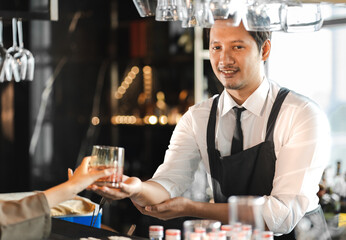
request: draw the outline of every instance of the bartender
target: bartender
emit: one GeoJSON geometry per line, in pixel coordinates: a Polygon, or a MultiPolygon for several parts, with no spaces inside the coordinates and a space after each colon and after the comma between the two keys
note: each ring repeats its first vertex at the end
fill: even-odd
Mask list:
{"type": "Polygon", "coordinates": [[[106,197],[115,200],[129,197],[135,205],[142,213],[162,219],[189,216],[219,220],[228,223],[228,213],[227,198],[234,195],[257,195],[265,198],[262,215],[267,228],[282,239],[294,239],[294,228],[305,215],[313,215],[323,221],[321,227],[326,227],[317,195],[319,183],[323,172],[329,160],[330,148],[330,130],[328,120],[322,110],[308,98],[280,86],[265,77],[264,65],[269,56],[271,48],[271,32],[248,32],[241,23],[238,27],[231,26],[230,20],[217,20],[210,31],[209,53],[211,65],[216,76],[225,88],[221,94],[190,107],[179,122],[174,131],[163,163],[157,170],[152,179],[144,182],[135,177],[125,178],[119,189],[92,186],[93,190],[106,197]],[[197,202],[180,197],[192,182],[200,161],[202,161],[212,189],[215,203],[197,202]]]}

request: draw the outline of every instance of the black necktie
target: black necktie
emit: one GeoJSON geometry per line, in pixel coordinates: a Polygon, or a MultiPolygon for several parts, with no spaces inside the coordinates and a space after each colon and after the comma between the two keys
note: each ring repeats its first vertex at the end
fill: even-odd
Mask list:
{"type": "Polygon", "coordinates": [[[236,115],[236,126],[233,137],[232,144],[231,153],[232,155],[242,151],[243,149],[243,137],[241,125],[241,113],[245,110],[247,110],[243,107],[244,108],[233,107],[233,109],[236,115]]]}

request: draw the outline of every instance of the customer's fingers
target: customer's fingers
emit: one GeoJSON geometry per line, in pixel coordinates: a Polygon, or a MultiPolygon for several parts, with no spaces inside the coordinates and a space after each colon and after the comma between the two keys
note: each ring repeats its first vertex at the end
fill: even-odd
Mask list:
{"type": "Polygon", "coordinates": [[[84,157],[84,158],[80,166],[82,169],[86,170],[88,167],[89,163],[91,159],[91,158],[89,155],[88,157],[84,157]]]}

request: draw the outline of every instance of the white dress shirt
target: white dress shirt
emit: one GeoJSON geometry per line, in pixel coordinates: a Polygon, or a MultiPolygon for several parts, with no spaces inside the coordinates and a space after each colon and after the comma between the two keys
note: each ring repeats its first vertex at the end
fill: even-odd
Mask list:
{"type": "MultiPolygon", "coordinates": [[[[277,234],[289,233],[306,213],[317,208],[319,199],[316,194],[319,190],[318,186],[323,172],[330,159],[330,129],[328,120],[323,111],[309,99],[292,91],[287,96],[281,107],[274,129],[274,137],[275,153],[277,158],[272,193],[268,196],[264,196],[266,200],[263,209],[263,217],[269,229],[277,234]]],[[[207,127],[211,106],[214,97],[193,106],[185,113],[174,130],[164,161],[159,167],[153,176],[152,181],[158,182],[170,193],[171,197],[180,196],[189,186],[193,180],[195,172],[201,160],[210,180],[210,173],[206,137],[207,127]]],[[[265,79],[255,92],[241,105],[247,109],[242,113],[241,120],[244,139],[244,149],[252,147],[264,141],[265,137],[267,121],[273,104],[280,88],[278,84],[265,79]]],[[[224,90],[220,96],[217,113],[216,128],[216,147],[222,156],[230,155],[231,145],[235,124],[235,115],[232,108],[237,105],[230,95],[224,90]]]]}

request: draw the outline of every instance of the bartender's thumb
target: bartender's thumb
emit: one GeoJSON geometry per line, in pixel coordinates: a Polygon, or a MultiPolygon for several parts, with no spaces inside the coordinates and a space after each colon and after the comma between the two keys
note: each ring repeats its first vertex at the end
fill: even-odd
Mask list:
{"type": "Polygon", "coordinates": [[[136,194],[140,191],[139,188],[139,180],[135,178],[128,178],[127,181],[120,183],[120,187],[121,191],[128,195],[130,197],[136,194]]]}
{"type": "Polygon", "coordinates": [[[122,192],[126,193],[127,194],[131,194],[132,190],[133,192],[133,187],[130,185],[123,182],[121,182],[119,186],[122,192]]]}
{"type": "Polygon", "coordinates": [[[163,212],[167,210],[168,210],[166,205],[168,204],[162,203],[160,204],[158,204],[150,206],[146,206],[145,209],[146,211],[151,212],[163,212]]]}

